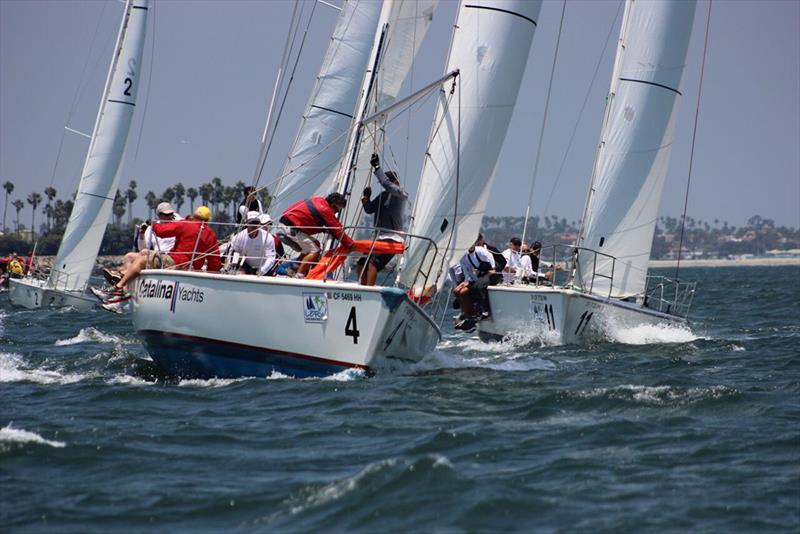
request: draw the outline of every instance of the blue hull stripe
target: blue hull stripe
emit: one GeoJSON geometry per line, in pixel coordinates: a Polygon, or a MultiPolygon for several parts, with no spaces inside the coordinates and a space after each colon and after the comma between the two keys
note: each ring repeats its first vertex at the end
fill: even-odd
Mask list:
{"type": "Polygon", "coordinates": [[[269,376],[274,371],[297,378],[328,376],[349,368],[362,369],[371,374],[370,369],[365,366],[283,351],[187,335],[151,330],[140,330],[139,335],[143,338],[145,346],[156,364],[170,374],[187,378],[233,378],[253,376],[269,376]]]}

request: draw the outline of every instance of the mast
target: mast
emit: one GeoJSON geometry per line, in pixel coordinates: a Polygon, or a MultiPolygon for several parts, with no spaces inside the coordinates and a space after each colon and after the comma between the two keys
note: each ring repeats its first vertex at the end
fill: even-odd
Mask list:
{"type": "Polygon", "coordinates": [[[146,23],[148,7],[147,0],[127,0],[103,91],[74,206],[62,240],[49,281],[51,287],[73,291],[83,290],[88,283],[111,212],[120,169],[136,103],[146,30],[146,23]]]}
{"type": "Polygon", "coordinates": [[[640,294],[645,290],[648,264],[656,221],[673,142],[677,110],[681,94],[679,89],[685,65],[696,5],[690,0],[680,2],[628,0],[626,7],[604,121],[582,223],[579,245],[599,252],[582,251],[578,253],[576,284],[599,295],[623,298],[640,294]]]}

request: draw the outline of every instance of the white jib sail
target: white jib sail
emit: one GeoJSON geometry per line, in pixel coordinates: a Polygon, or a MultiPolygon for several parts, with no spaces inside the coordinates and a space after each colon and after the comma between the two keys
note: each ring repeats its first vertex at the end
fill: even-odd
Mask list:
{"type": "MultiPolygon", "coordinates": [[[[455,93],[451,95],[448,86],[440,93],[431,136],[429,155],[424,164],[415,206],[411,232],[431,238],[437,245],[439,254],[432,276],[437,274],[443,257],[449,262],[455,259],[471,245],[477,237],[494,177],[494,171],[519,92],[541,6],[538,0],[467,0],[460,3],[446,71],[460,70],[455,93]]],[[[425,245],[412,243],[401,278],[406,286],[423,283],[414,278],[425,254],[425,245]]]]}
{"type": "Polygon", "coordinates": [[[358,91],[366,70],[382,7],[380,2],[373,0],[349,0],[344,3],[298,132],[282,173],[284,177],[277,188],[276,197],[270,210],[279,216],[290,204],[300,199],[311,197],[326,183],[330,187],[331,179],[336,173],[348,136],[359,95],[358,91]]]}
{"type": "Polygon", "coordinates": [[[122,161],[134,110],[142,63],[148,5],[146,0],[129,0],[126,5],[86,159],[84,165],[73,209],[62,240],[50,279],[50,285],[59,289],[74,291],[84,289],[88,283],[112,209],[118,182],[118,172],[122,161]]]}
{"type": "MultiPolygon", "coordinates": [[[[393,0],[384,4],[389,14],[386,24],[386,32],[381,50],[378,71],[373,82],[371,92],[361,108],[362,115],[367,116],[386,108],[395,102],[405,81],[411,70],[414,59],[432,21],[438,0],[393,0]]],[[[373,152],[382,153],[385,141],[384,127],[388,117],[381,117],[361,129],[357,148],[358,152],[353,163],[354,171],[351,176],[348,190],[359,192],[372,182],[372,169],[369,162],[373,152]]],[[[347,224],[358,224],[358,217],[361,211],[349,205],[346,216],[347,224]]],[[[337,182],[342,182],[349,169],[342,167],[337,182]]],[[[365,79],[364,91],[369,87],[369,80],[365,79]]],[[[321,189],[317,194],[326,194],[329,190],[321,189]]]]}
{"type": "Polygon", "coordinates": [[[615,262],[606,256],[596,255],[590,252],[580,252],[577,279],[584,289],[599,295],[625,297],[642,293],[645,289],[647,269],[658,211],[672,147],[681,83],[695,11],[695,1],[629,0],[626,6],[604,124],[579,245],[616,258],[615,262]],[[613,263],[613,288],[607,276],[611,275],[613,263]]]}

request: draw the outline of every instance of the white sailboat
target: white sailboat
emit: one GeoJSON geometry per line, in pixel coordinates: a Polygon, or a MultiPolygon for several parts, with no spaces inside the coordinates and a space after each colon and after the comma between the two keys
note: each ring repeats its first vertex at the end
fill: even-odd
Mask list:
{"type": "MultiPolygon", "coordinates": [[[[342,268],[319,280],[217,274],[171,270],[146,270],[138,277],[132,300],[134,325],[156,363],[179,376],[265,376],[275,371],[300,377],[330,374],[351,367],[371,372],[387,358],[416,361],[432,350],[441,337],[439,326],[410,290],[418,280],[431,280],[432,266],[444,263],[461,241],[454,240],[438,250],[436,243],[442,241],[439,219],[424,227],[417,237],[408,234],[409,254],[402,280],[391,286],[364,286],[347,280],[342,268]]],[[[354,40],[337,54],[354,54],[365,48],[371,51],[366,58],[336,58],[350,69],[363,60],[360,88],[352,82],[327,84],[320,78],[291,154],[311,154],[306,163],[341,134],[341,125],[325,130],[325,120],[312,120],[324,101],[341,103],[346,95],[329,95],[327,91],[353,91],[357,96],[353,110],[335,108],[335,115],[351,114],[352,118],[343,152],[339,152],[335,175],[330,175],[330,162],[315,170],[299,161],[296,175],[279,189],[278,205],[285,205],[312,191],[338,190],[347,193],[362,187],[372,172],[367,163],[373,148],[361,148],[368,137],[370,147],[382,145],[382,126],[388,113],[416,96],[395,101],[436,2],[388,1],[382,3],[349,0],[343,5],[334,36],[354,40]],[[369,42],[364,42],[363,31],[351,31],[351,19],[375,24],[369,42]],[[316,152],[308,146],[320,143],[316,152]]],[[[486,175],[458,174],[459,147],[454,136],[459,124],[469,147],[480,145],[484,120],[492,122],[492,134],[504,137],[528,54],[540,3],[523,0],[461,1],[445,77],[425,87],[426,91],[437,90],[458,72],[461,106],[446,107],[446,92],[435,120],[447,127],[432,129],[431,144],[438,147],[429,157],[425,168],[445,169],[449,176],[440,176],[441,185],[453,176],[483,190],[491,175],[498,155],[487,156],[486,175]]],[[[485,204],[485,194],[425,185],[435,171],[425,170],[420,194],[439,198],[450,194],[450,208],[440,207],[438,213],[451,219],[448,235],[475,224],[470,215],[485,204]],[[454,200],[462,195],[466,199],[460,204],[454,200]]],[[[432,209],[432,200],[418,201],[419,220],[432,209]]],[[[345,223],[356,215],[344,214],[345,223]]],[[[322,69],[336,62],[326,60],[322,69]]]]}
{"type": "Polygon", "coordinates": [[[31,277],[10,280],[9,297],[13,304],[29,308],[72,306],[79,308],[89,308],[98,302],[95,298],[85,292],[113,206],[114,194],[136,103],[144,46],[148,5],[146,0],[127,0],[100,103],[75,202],[49,278],[43,279],[31,277]]]}
{"type": "Polygon", "coordinates": [[[565,257],[570,259],[569,279],[561,286],[516,284],[495,286],[488,289],[493,318],[479,322],[479,335],[485,339],[501,339],[510,334],[541,328],[555,334],[562,344],[598,337],[609,323],[619,327],[629,327],[645,324],[684,324],[694,292],[694,284],[648,276],[648,264],[654,231],[673,140],[682,78],[695,11],[695,1],[627,0],[604,121],[580,234],[576,247],[553,247],[542,252],[542,259],[552,261],[565,257]]]}

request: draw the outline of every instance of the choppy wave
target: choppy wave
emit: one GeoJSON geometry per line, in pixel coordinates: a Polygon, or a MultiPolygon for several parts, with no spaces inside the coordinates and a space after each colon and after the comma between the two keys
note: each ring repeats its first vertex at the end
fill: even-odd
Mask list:
{"type": "Polygon", "coordinates": [[[91,375],[76,373],[66,373],[57,369],[31,368],[25,361],[22,355],[11,353],[0,353],[0,383],[17,382],[31,382],[41,384],[71,384],[91,377],[91,375]]]}
{"type": "Polygon", "coordinates": [[[724,386],[694,387],[656,386],[634,385],[629,384],[608,388],[599,388],[578,392],[577,397],[585,399],[591,399],[604,398],[614,400],[630,401],[652,405],[682,405],[734,396],[738,394],[737,390],[724,386]]]}
{"type": "Polygon", "coordinates": [[[0,446],[3,444],[16,444],[33,443],[51,446],[57,448],[62,448],[66,446],[65,442],[52,440],[48,440],[33,432],[22,429],[13,428],[10,422],[6,427],[0,429],[0,446]]]}
{"type": "Polygon", "coordinates": [[[77,335],[69,339],[57,340],[55,343],[56,346],[66,346],[90,342],[113,343],[122,343],[125,341],[121,338],[113,335],[106,334],[99,330],[93,327],[87,327],[80,330],[77,335]]]}

